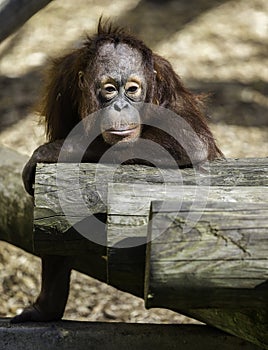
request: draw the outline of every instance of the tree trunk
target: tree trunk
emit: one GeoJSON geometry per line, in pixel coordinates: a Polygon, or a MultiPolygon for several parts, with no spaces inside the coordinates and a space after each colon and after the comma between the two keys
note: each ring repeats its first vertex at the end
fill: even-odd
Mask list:
{"type": "Polygon", "coordinates": [[[4,0],[0,2],[0,42],[1,42],[14,32],[21,26],[31,17],[37,12],[47,5],[47,4],[53,0],[4,0]]]}

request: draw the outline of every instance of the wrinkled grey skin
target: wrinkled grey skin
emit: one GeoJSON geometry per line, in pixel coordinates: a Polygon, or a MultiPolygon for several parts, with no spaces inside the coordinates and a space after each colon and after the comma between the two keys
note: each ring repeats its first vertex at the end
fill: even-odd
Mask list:
{"type": "Polygon", "coordinates": [[[140,124],[141,126],[140,117],[138,111],[138,104],[145,100],[147,85],[145,79],[141,53],[125,44],[121,43],[115,46],[112,42],[102,46],[98,53],[98,63],[99,71],[97,77],[97,94],[101,95],[103,82],[107,82],[115,86],[117,90],[117,94],[111,99],[103,100],[103,106],[106,107],[102,112],[101,121],[101,130],[103,138],[107,143],[112,145],[117,143],[130,142],[136,141],[141,132],[140,124]],[[133,81],[135,85],[138,81],[140,88],[140,93],[136,96],[127,94],[127,86],[133,84],[133,81]],[[113,130],[113,133],[106,130],[113,130]]]}
{"type": "Polygon", "coordinates": [[[143,70],[143,66],[142,57],[141,53],[137,50],[130,47],[126,44],[119,43],[116,47],[113,43],[107,43],[100,48],[98,54],[99,69],[99,73],[96,80],[101,81],[102,77],[106,75],[111,77],[121,85],[124,85],[129,77],[129,76],[134,75],[140,76],[142,80],[144,87],[146,92],[146,83],[143,75],[142,77],[143,70]]]}

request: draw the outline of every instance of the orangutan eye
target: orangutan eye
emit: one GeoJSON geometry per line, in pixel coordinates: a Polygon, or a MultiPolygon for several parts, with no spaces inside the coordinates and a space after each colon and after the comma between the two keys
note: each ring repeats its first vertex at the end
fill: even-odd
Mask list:
{"type": "Polygon", "coordinates": [[[131,81],[126,83],[125,88],[126,94],[130,96],[137,97],[141,94],[141,86],[138,82],[134,81],[131,81]]]}
{"type": "Polygon", "coordinates": [[[116,90],[115,86],[107,84],[109,85],[105,86],[105,91],[108,93],[112,93],[116,91],[116,90]]]}
{"type": "Polygon", "coordinates": [[[118,92],[116,86],[111,83],[105,83],[101,88],[101,93],[104,98],[109,100],[113,98],[117,95],[118,92]]]}
{"type": "Polygon", "coordinates": [[[135,85],[131,86],[127,89],[127,92],[133,93],[137,92],[137,91],[139,87],[135,85]]]}

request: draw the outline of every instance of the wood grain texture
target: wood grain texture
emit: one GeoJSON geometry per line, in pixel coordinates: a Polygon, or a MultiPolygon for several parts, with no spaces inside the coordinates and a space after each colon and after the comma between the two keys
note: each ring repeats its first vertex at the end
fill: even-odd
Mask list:
{"type": "Polygon", "coordinates": [[[182,307],[186,305],[190,308],[211,307],[233,308],[242,307],[265,307],[267,302],[268,288],[266,281],[268,280],[268,245],[266,244],[268,232],[268,203],[247,203],[244,209],[242,203],[226,202],[209,202],[203,210],[197,223],[192,221],[193,214],[198,213],[200,208],[192,209],[192,204],[186,202],[180,207],[178,202],[152,202],[150,219],[145,282],[145,295],[148,307],[167,305],[175,307],[182,307]]]}

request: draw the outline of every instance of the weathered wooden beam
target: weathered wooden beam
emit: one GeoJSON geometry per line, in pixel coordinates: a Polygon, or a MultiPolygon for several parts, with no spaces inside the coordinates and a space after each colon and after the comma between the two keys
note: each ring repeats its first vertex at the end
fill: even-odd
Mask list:
{"type": "MultiPolygon", "coordinates": [[[[37,251],[47,253],[51,246],[50,240],[66,240],[63,252],[70,254],[83,251],[86,246],[83,242],[77,242],[78,237],[73,237],[69,230],[76,224],[80,226],[80,233],[85,227],[85,235],[87,235],[86,227],[92,226],[92,222],[87,221],[90,214],[107,214],[107,196],[109,183],[119,184],[124,183],[135,184],[139,183],[142,187],[129,188],[126,199],[133,202],[137,202],[136,194],[141,193],[141,199],[149,212],[150,199],[162,199],[164,191],[166,198],[174,198],[174,191],[178,190],[178,186],[187,186],[187,191],[184,191],[184,199],[197,197],[197,193],[204,198],[213,187],[215,199],[228,200],[229,190],[236,196],[236,200],[243,200],[242,198],[248,196],[251,202],[262,200],[263,196],[267,196],[266,187],[268,183],[268,158],[254,159],[249,159],[221,161],[211,163],[199,171],[192,169],[175,170],[169,169],[159,169],[143,166],[125,166],[117,167],[110,165],[88,164],[41,164],[37,166],[35,192],[35,229],[38,234],[35,241],[37,251]],[[230,186],[223,191],[222,186],[230,186]],[[243,186],[242,192],[239,187],[243,186]],[[66,232],[64,236],[59,235],[66,232]]],[[[106,245],[105,236],[102,232],[102,243],[106,245]]],[[[123,185],[117,191],[124,190],[128,185],[123,185]]],[[[103,226],[96,229],[103,231],[103,226]]]]}
{"type": "Polygon", "coordinates": [[[228,309],[247,308],[250,304],[250,308],[266,308],[268,298],[268,220],[268,203],[257,203],[211,202],[207,203],[206,208],[192,208],[192,203],[164,202],[153,202],[151,208],[146,266],[145,287],[145,297],[147,307],[188,308],[219,308],[228,309]],[[193,214],[201,215],[197,223],[192,221],[193,214]]]}

